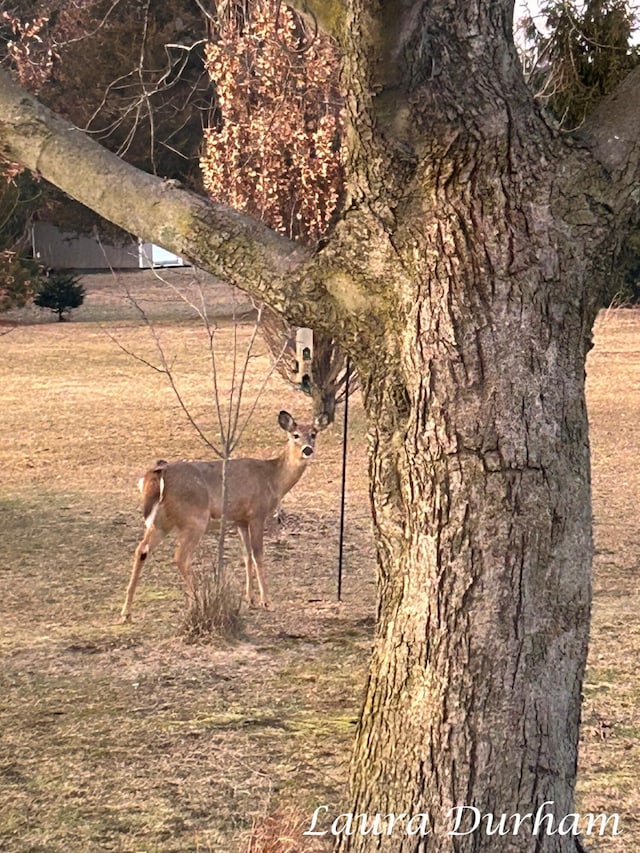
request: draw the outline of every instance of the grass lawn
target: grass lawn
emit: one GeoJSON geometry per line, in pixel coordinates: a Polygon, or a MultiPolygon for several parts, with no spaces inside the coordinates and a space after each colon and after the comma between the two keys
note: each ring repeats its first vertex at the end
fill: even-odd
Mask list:
{"type": "MultiPolygon", "coordinates": [[[[365,680],[375,612],[375,562],[368,511],[365,424],[360,402],[354,401],[349,438],[345,570],[342,604],[336,602],[341,446],[341,424],[320,435],[316,462],[285,500],[286,526],[267,533],[266,564],[275,610],[247,612],[240,642],[188,645],[179,635],[183,597],[169,541],[161,546],[144,570],[129,627],[117,624],[134,550],[143,529],[136,480],[155,459],[207,456],[162,375],[124,352],[122,347],[155,364],[155,345],[144,324],[109,277],[86,277],[87,302],[68,323],[45,322],[32,311],[14,315],[17,327],[0,338],[0,522],[3,556],[0,575],[0,850],[21,853],[92,851],[240,853],[246,849],[252,823],[288,803],[307,819],[321,803],[336,813],[347,810],[346,783],[352,740],[365,680]]],[[[640,497],[640,472],[634,462],[640,437],[640,312],[616,311],[601,318],[589,364],[588,392],[592,432],[596,545],[594,622],[585,698],[579,811],[620,812],[624,835],[592,840],[592,849],[625,852],[640,849],[640,675],[640,593],[636,579],[640,538],[634,518],[640,497]]],[[[185,401],[206,431],[214,429],[207,336],[180,299],[148,278],[135,281],[136,293],[152,316],[185,401]]],[[[283,440],[276,414],[283,407],[302,420],[309,415],[309,401],[273,374],[260,398],[239,452],[263,457],[275,453],[283,440]]],[[[220,377],[230,378],[234,338],[242,350],[252,331],[248,321],[235,330],[228,320],[230,293],[209,283],[206,298],[218,320],[216,347],[220,377]]],[[[251,405],[270,368],[262,343],[250,362],[245,394],[251,405]]],[[[239,591],[244,578],[239,547],[234,537],[228,545],[230,571],[239,591]]],[[[209,539],[200,560],[213,560],[214,540],[209,539]]]]}

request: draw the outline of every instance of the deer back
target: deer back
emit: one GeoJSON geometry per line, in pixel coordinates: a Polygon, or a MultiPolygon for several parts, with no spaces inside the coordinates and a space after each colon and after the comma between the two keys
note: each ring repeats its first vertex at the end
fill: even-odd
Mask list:
{"type": "MultiPolygon", "coordinates": [[[[252,518],[259,517],[265,518],[274,511],[281,498],[288,488],[283,491],[282,456],[275,459],[263,460],[248,458],[240,458],[228,460],[226,468],[226,501],[225,514],[229,520],[237,522],[248,521],[252,518]]],[[[222,462],[205,463],[202,473],[207,482],[209,490],[210,512],[212,518],[220,518],[222,513],[222,462]]],[[[305,467],[301,466],[300,475],[305,467]]]]}

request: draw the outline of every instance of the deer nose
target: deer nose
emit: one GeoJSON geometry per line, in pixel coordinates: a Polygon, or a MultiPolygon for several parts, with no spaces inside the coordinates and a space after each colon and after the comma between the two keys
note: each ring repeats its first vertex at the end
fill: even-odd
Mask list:
{"type": "Polygon", "coordinates": [[[308,446],[303,447],[302,451],[302,455],[306,457],[310,457],[313,453],[313,448],[307,445],[308,446]]]}

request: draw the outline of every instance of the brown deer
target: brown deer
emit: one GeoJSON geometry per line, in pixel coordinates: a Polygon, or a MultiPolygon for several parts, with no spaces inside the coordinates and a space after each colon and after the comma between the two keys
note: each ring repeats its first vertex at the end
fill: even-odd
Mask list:
{"type": "MultiPolygon", "coordinates": [[[[132,571],[121,616],[123,622],[129,621],[132,603],[142,567],[151,552],[168,533],[175,530],[178,542],[174,556],[188,595],[193,593],[192,559],[211,519],[220,519],[222,515],[222,461],[179,461],[171,463],[160,460],[140,480],[146,531],[135,551],[132,571]]],[[[300,479],[313,455],[316,435],[327,426],[329,420],[326,414],[316,417],[314,424],[298,424],[288,412],[280,411],[277,422],[287,433],[287,443],[278,457],[265,460],[250,458],[232,459],[227,462],[225,519],[237,526],[244,547],[246,575],[245,596],[251,605],[256,605],[253,580],[257,582],[260,606],[267,608],[270,604],[263,569],[263,536],[266,519],[275,511],[283,497],[300,479]]]]}

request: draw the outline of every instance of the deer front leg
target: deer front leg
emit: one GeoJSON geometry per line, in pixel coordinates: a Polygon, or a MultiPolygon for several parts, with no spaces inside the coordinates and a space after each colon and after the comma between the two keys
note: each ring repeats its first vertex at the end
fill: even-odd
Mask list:
{"type": "Polygon", "coordinates": [[[259,594],[259,605],[266,609],[271,609],[271,601],[268,593],[265,575],[263,565],[263,552],[264,518],[253,518],[249,524],[249,534],[251,546],[251,553],[253,560],[253,565],[258,586],[259,594]]]}
{"type": "Polygon", "coordinates": [[[244,552],[245,572],[245,585],[244,600],[250,605],[254,605],[253,592],[253,585],[252,581],[254,572],[251,545],[251,539],[248,527],[245,523],[238,522],[237,527],[240,538],[242,542],[244,552]]]}
{"type": "Polygon", "coordinates": [[[159,543],[162,539],[164,534],[152,524],[147,530],[135,550],[131,575],[126,594],[125,602],[121,612],[121,623],[130,622],[132,605],[133,600],[143,565],[150,553],[159,543]]]}

